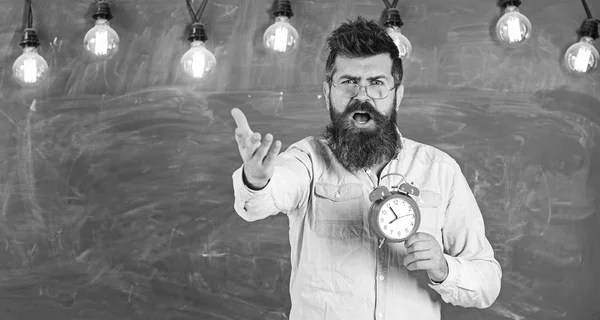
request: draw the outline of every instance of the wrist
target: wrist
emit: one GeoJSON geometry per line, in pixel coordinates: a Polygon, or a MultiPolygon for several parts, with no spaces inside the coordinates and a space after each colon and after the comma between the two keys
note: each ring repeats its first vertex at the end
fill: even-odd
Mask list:
{"type": "Polygon", "coordinates": [[[246,175],[244,169],[242,172],[242,178],[245,185],[250,189],[254,191],[258,191],[264,189],[270,180],[270,179],[266,181],[250,181],[246,175]]]}
{"type": "Polygon", "coordinates": [[[429,277],[430,281],[434,283],[435,284],[440,284],[444,282],[447,278],[449,273],[449,269],[447,260],[446,260],[444,256],[444,267],[442,267],[442,270],[443,276],[442,276],[438,278],[429,277]]]}

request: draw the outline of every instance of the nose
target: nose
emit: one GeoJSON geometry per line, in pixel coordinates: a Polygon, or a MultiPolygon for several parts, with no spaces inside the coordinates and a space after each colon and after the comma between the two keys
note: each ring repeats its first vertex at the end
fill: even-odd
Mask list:
{"type": "Polygon", "coordinates": [[[355,97],[356,100],[362,101],[366,101],[370,99],[370,98],[367,93],[367,86],[360,86],[358,92],[355,97]]]}

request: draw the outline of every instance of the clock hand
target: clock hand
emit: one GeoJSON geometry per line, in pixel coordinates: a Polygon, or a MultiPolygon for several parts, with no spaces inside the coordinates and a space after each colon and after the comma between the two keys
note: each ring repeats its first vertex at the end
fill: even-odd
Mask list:
{"type": "Polygon", "coordinates": [[[408,214],[398,217],[397,215],[396,218],[389,222],[390,224],[399,219],[407,216],[411,216],[413,214],[408,214]]]}
{"type": "Polygon", "coordinates": [[[392,212],[396,218],[397,220],[398,218],[398,216],[392,208],[391,205],[389,208],[392,212]]]}

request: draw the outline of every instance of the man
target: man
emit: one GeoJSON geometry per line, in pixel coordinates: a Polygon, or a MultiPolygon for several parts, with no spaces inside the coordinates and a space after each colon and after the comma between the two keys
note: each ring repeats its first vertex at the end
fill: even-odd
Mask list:
{"type": "Polygon", "coordinates": [[[486,238],[482,216],[475,199],[456,161],[444,152],[401,136],[396,123],[396,114],[403,96],[402,65],[395,43],[378,24],[359,17],[340,26],[328,39],[330,53],[326,66],[327,79],[322,86],[331,121],[321,138],[308,137],[290,146],[288,150],[279,154],[281,143],[268,134],[262,139],[259,133],[252,132],[243,113],[238,108],[231,111],[237,125],[235,134],[243,164],[233,175],[236,212],[247,221],[254,221],[282,212],[289,217],[289,237],[291,246],[290,319],[420,319],[440,319],[441,300],[464,307],[487,308],[494,302],[500,291],[501,269],[486,238]],[[401,243],[380,242],[369,227],[368,210],[370,206],[369,193],[378,186],[393,187],[404,180],[397,175],[380,178],[387,173],[401,173],[406,181],[420,189],[421,223],[417,233],[401,243]]]}

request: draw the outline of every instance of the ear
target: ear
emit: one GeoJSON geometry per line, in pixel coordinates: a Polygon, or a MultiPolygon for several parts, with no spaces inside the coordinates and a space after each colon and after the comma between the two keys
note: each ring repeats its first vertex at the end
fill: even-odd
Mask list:
{"type": "Polygon", "coordinates": [[[404,87],[401,83],[397,88],[396,93],[396,104],[395,109],[396,107],[396,112],[398,112],[399,108],[400,105],[404,95],[404,87]]]}
{"type": "Polygon", "coordinates": [[[330,89],[329,84],[326,80],[324,83],[323,81],[323,94],[325,99],[327,111],[328,110],[329,112],[330,108],[330,102],[329,97],[330,89]]]}

